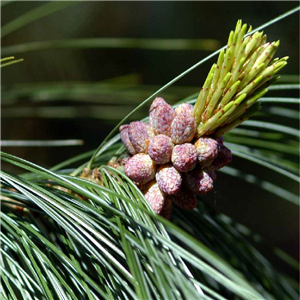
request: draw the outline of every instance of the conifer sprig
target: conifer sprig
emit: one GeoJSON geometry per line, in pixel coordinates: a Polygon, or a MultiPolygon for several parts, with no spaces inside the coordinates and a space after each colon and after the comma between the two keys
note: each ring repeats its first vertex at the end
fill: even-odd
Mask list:
{"type": "MultiPolygon", "coordinates": [[[[279,46],[279,41],[267,43],[267,36],[261,32],[257,32],[244,38],[248,27],[239,20],[234,31],[231,31],[229,36],[226,51],[222,50],[219,55],[217,63],[212,66],[196,101],[194,111],[197,127],[197,136],[212,135],[217,137],[233,129],[250,117],[260,109],[260,105],[255,102],[268,91],[268,87],[280,78],[277,74],[287,63],[288,57],[279,58],[273,59],[275,53],[279,46]]],[[[251,25],[248,31],[251,32],[251,25]]]]}

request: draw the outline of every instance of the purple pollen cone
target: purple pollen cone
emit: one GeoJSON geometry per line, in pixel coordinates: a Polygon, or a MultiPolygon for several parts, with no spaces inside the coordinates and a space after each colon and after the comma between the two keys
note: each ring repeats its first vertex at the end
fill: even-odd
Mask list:
{"type": "Polygon", "coordinates": [[[128,133],[128,129],[129,125],[127,124],[119,126],[119,130],[120,134],[122,143],[123,143],[130,154],[135,155],[137,153],[131,143],[129,139],[128,133]]]}
{"type": "Polygon", "coordinates": [[[170,136],[171,132],[171,124],[176,114],[175,111],[172,106],[166,103],[164,104],[161,100],[157,100],[157,104],[153,106],[153,108],[151,104],[152,109],[150,109],[149,119],[149,123],[157,135],[158,134],[163,134],[169,136],[170,136]]]}
{"type": "Polygon", "coordinates": [[[190,110],[189,106],[188,106],[184,104],[180,105],[176,108],[177,112],[176,116],[172,122],[171,127],[171,137],[172,141],[176,144],[181,144],[190,142],[194,137],[196,132],[196,124],[193,112],[190,110]]]}
{"type": "Polygon", "coordinates": [[[195,143],[196,150],[198,155],[198,160],[199,164],[203,167],[206,167],[210,165],[217,156],[219,152],[219,145],[217,141],[211,138],[199,138],[195,143]]]}
{"type": "Polygon", "coordinates": [[[172,198],[173,203],[180,208],[186,210],[190,210],[194,209],[197,205],[197,202],[196,193],[195,193],[188,189],[184,187],[182,187],[180,191],[176,194],[171,196],[172,198]]]}
{"type": "Polygon", "coordinates": [[[208,168],[211,170],[217,170],[222,168],[232,161],[232,154],[230,149],[223,145],[221,145],[220,148],[219,154],[208,168]]]}
{"type": "Polygon", "coordinates": [[[156,164],[165,164],[170,162],[171,158],[172,152],[174,145],[170,137],[161,134],[152,138],[150,141],[148,149],[148,153],[149,155],[156,164]]]}
{"type": "Polygon", "coordinates": [[[157,172],[156,175],[156,180],[161,190],[167,194],[170,195],[176,194],[180,190],[182,181],[181,175],[179,171],[175,169],[175,167],[170,164],[166,164],[168,165],[163,165],[159,167],[157,172]]]}
{"type": "Polygon", "coordinates": [[[160,214],[164,206],[165,200],[166,202],[166,197],[159,187],[155,180],[153,180],[150,182],[145,186],[143,191],[144,193],[145,198],[152,208],[156,214],[160,214]]]}
{"type": "Polygon", "coordinates": [[[143,184],[148,182],[153,179],[154,179],[155,175],[156,167],[155,163],[152,160],[149,155],[143,153],[139,153],[131,157],[125,165],[124,170],[127,176],[132,180],[137,183],[139,183],[143,184]]]}
{"type": "Polygon", "coordinates": [[[186,172],[190,171],[196,166],[198,158],[197,153],[195,146],[189,143],[185,143],[180,145],[176,145],[173,150],[171,159],[173,164],[176,169],[182,172],[186,172]]]}
{"type": "Polygon", "coordinates": [[[140,121],[130,122],[128,129],[128,136],[131,143],[134,149],[139,153],[147,153],[150,140],[155,135],[150,125],[140,121]]]}
{"type": "Polygon", "coordinates": [[[212,190],[213,188],[213,181],[211,177],[204,171],[199,168],[195,168],[192,172],[184,173],[184,182],[187,187],[193,192],[200,194],[205,194],[212,190]]]}

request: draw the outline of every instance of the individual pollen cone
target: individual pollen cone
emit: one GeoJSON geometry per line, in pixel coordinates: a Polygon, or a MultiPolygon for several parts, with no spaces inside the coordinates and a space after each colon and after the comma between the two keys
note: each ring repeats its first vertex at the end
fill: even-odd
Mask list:
{"type": "Polygon", "coordinates": [[[122,143],[123,143],[130,154],[135,155],[137,153],[130,141],[129,138],[128,133],[128,129],[129,125],[127,124],[120,126],[119,130],[121,138],[122,143]]]}
{"type": "Polygon", "coordinates": [[[127,176],[132,180],[137,183],[143,184],[148,182],[153,179],[154,179],[155,175],[156,167],[155,163],[153,162],[148,154],[143,153],[139,153],[131,157],[125,165],[124,170],[127,176]]]}
{"type": "Polygon", "coordinates": [[[182,172],[187,172],[191,170],[196,166],[198,158],[197,152],[195,146],[189,143],[185,143],[180,145],[176,145],[173,150],[171,159],[173,164],[176,169],[182,172]]]}
{"type": "Polygon", "coordinates": [[[147,184],[144,188],[143,190],[145,198],[152,208],[156,214],[160,214],[162,211],[166,198],[165,194],[160,190],[158,185],[155,180],[153,180],[147,184]]]}
{"type": "Polygon", "coordinates": [[[183,173],[184,183],[188,189],[189,189],[193,192],[200,194],[205,194],[212,190],[213,188],[213,182],[212,178],[208,175],[209,174],[198,167],[191,171],[192,172],[183,173]]]}
{"type": "Polygon", "coordinates": [[[157,164],[165,164],[170,162],[171,160],[172,151],[174,146],[173,142],[172,142],[171,138],[165,135],[159,134],[151,139],[150,142],[148,149],[148,153],[152,160],[157,164]]]}
{"type": "Polygon", "coordinates": [[[171,163],[166,165],[161,165],[158,169],[156,175],[156,180],[158,184],[160,189],[165,193],[169,195],[171,195],[175,194],[180,191],[182,180],[180,172],[176,170],[174,166],[173,167],[171,163]]]}
{"type": "Polygon", "coordinates": [[[143,122],[140,121],[130,122],[128,129],[128,136],[131,143],[136,152],[141,153],[147,153],[150,140],[155,135],[152,128],[147,124],[143,122]]]}
{"type": "Polygon", "coordinates": [[[181,144],[190,142],[193,139],[196,132],[196,122],[193,113],[186,107],[180,107],[180,105],[177,109],[178,113],[173,120],[171,126],[171,137],[172,141],[176,144],[181,144]]]}
{"type": "Polygon", "coordinates": [[[171,198],[174,204],[180,208],[186,210],[190,210],[194,209],[197,205],[197,202],[196,193],[195,193],[188,189],[183,186],[181,190],[176,194],[171,196],[171,198]]]}
{"type": "Polygon", "coordinates": [[[219,154],[208,168],[208,170],[217,170],[222,168],[232,161],[232,154],[230,149],[223,145],[221,145],[220,148],[219,154]]]}
{"type": "Polygon", "coordinates": [[[219,145],[217,141],[211,138],[200,138],[194,143],[197,153],[198,157],[198,161],[200,165],[200,166],[205,167],[209,166],[217,156],[219,152],[219,145]]]}
{"type": "Polygon", "coordinates": [[[152,104],[150,108],[149,115],[149,123],[157,135],[158,134],[163,134],[169,136],[170,136],[171,132],[171,124],[176,114],[175,111],[172,106],[168,104],[161,98],[156,98],[152,104]]]}

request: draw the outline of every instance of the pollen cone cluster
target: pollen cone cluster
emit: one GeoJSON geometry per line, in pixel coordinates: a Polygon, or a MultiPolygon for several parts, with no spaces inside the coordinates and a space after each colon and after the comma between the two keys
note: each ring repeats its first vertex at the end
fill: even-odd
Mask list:
{"type": "Polygon", "coordinates": [[[149,123],[138,121],[123,125],[119,128],[121,139],[131,156],[124,166],[124,170],[127,176],[135,182],[143,192],[147,201],[156,213],[169,219],[173,204],[183,209],[194,209],[197,204],[196,195],[207,193],[212,190],[216,175],[215,171],[225,167],[232,159],[231,151],[223,144],[223,135],[245,121],[261,108],[257,100],[267,92],[267,88],[279,78],[277,74],[287,63],[288,57],[280,58],[273,58],[280,42],[266,43],[266,36],[261,32],[256,32],[250,36],[251,28],[247,30],[247,26],[238,21],[235,30],[230,33],[226,50],[220,52],[217,63],[213,65],[194,105],[187,103],[180,104],[175,109],[159,96],[152,103],[149,110],[149,123]]]}
{"type": "Polygon", "coordinates": [[[194,209],[197,204],[196,195],[206,193],[212,190],[216,176],[214,171],[224,166],[231,161],[231,151],[224,146],[222,139],[214,139],[210,137],[203,137],[195,138],[196,130],[196,123],[193,106],[185,102],[175,109],[162,98],[158,97],[153,102],[149,111],[149,124],[139,121],[132,122],[126,125],[122,125],[119,129],[122,141],[131,156],[123,167],[127,176],[139,186],[149,204],[156,213],[168,218],[170,217],[173,204],[183,209],[194,209]]]}

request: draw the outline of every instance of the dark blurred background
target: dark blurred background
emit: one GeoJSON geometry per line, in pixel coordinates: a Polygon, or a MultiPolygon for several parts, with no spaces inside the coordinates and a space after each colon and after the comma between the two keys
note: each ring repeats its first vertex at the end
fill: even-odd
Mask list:
{"type": "MultiPolygon", "coordinates": [[[[25,59],[21,63],[2,69],[2,111],[1,130],[2,140],[55,140],[78,139],[85,141],[82,146],[64,147],[2,147],[3,151],[16,155],[48,168],[66,159],[97,147],[114,126],[129,112],[158,89],[191,66],[227,43],[228,33],[235,28],[237,20],[241,19],[255,28],[297,6],[298,2],[280,1],[218,2],[175,1],[117,2],[91,1],[71,3],[51,14],[46,14],[55,6],[49,2],[14,1],[1,4],[1,26],[5,31],[1,41],[2,57],[11,56],[25,59]],[[94,38],[92,45],[83,47],[51,43],[43,49],[30,51],[28,43],[47,41],[78,39],[94,38]],[[110,47],[96,46],[95,39],[118,38],[110,47]],[[48,15],[23,25],[21,15],[34,18],[34,12],[48,15]],[[132,39],[133,44],[126,46],[121,38],[132,39]],[[183,39],[183,46],[177,41],[168,43],[168,39],[183,39]]],[[[299,251],[298,207],[250,184],[220,173],[214,192],[204,198],[213,208],[230,216],[259,234],[264,239],[258,246],[263,253],[280,268],[287,268],[270,250],[273,246],[280,247],[297,260],[299,251]]],[[[295,81],[299,73],[299,12],[288,17],[264,29],[269,41],[280,39],[281,44],[276,56],[290,56],[289,63],[281,72],[283,79],[295,81]]],[[[171,104],[199,91],[212,64],[216,61],[215,57],[187,75],[161,94],[171,104]]],[[[233,166],[244,164],[245,171],[255,168],[258,173],[267,171],[234,156],[233,166]]],[[[133,119],[140,119],[147,115],[148,106],[134,114],[133,119]]],[[[298,97],[298,91],[280,92],[271,95],[298,97]]],[[[298,193],[298,185],[287,182],[292,193],[298,193]]],[[[295,278],[299,275],[293,269],[284,269],[295,278]]],[[[2,165],[12,171],[9,166],[2,165]]],[[[41,47],[42,43],[34,46],[41,47]]]]}

